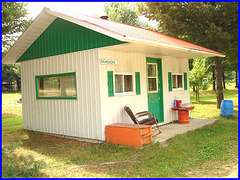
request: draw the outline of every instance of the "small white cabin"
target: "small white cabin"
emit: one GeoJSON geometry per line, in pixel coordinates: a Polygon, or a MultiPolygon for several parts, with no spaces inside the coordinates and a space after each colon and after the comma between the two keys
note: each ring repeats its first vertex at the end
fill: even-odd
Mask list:
{"type": "Polygon", "coordinates": [[[43,10],[22,35],[2,60],[3,64],[20,63],[21,70],[23,121],[24,129],[85,139],[95,141],[105,141],[105,126],[114,123],[133,123],[124,110],[123,106],[128,106],[135,112],[147,110],[155,114],[160,124],[165,124],[177,119],[177,113],[171,110],[176,97],[181,98],[184,103],[190,103],[189,72],[188,59],[199,57],[224,56],[220,53],[153,31],[107,20],[68,12],[44,8],[43,10]]]}

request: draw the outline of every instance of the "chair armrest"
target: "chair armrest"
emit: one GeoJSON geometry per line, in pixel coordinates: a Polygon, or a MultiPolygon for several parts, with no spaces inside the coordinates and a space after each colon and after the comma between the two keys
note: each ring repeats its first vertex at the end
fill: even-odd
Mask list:
{"type": "Polygon", "coordinates": [[[153,114],[147,111],[144,113],[142,113],[138,115],[137,114],[135,115],[136,117],[137,118],[148,115],[151,115],[152,117],[153,114]]]}
{"type": "Polygon", "coordinates": [[[149,111],[141,111],[143,112],[139,112],[134,115],[137,115],[144,113],[147,113],[149,111]]]}

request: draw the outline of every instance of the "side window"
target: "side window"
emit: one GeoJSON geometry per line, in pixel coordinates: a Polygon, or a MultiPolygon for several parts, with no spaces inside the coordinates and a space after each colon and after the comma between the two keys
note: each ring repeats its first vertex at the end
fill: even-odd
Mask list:
{"type": "Polygon", "coordinates": [[[37,76],[35,77],[36,89],[36,98],[39,99],[76,99],[76,77],[75,72],[72,73],[56,74],[37,76]]]}

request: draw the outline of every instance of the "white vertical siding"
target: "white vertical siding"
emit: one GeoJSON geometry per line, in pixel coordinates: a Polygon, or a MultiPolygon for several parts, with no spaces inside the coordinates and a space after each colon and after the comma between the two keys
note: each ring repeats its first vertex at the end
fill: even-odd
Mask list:
{"type": "MultiPolygon", "coordinates": [[[[102,118],[103,136],[105,136],[105,126],[110,124],[117,123],[132,123],[132,120],[128,116],[124,110],[123,107],[127,105],[135,112],[143,111],[148,109],[148,104],[146,84],[146,59],[144,54],[134,53],[121,52],[117,51],[104,50],[100,49],[100,59],[114,59],[118,61],[118,65],[100,65],[101,73],[101,96],[102,102],[101,100],[102,118]],[[133,73],[135,81],[135,72],[140,72],[141,90],[141,94],[139,95],[134,94],[132,95],[119,96],[109,97],[108,94],[108,86],[107,71],[112,71],[115,73],[133,73]]],[[[133,85],[135,92],[135,82],[133,85]]]]}
{"type": "MultiPolygon", "coordinates": [[[[181,98],[184,103],[190,103],[190,90],[181,90],[169,92],[168,87],[168,72],[182,73],[186,72],[188,73],[188,58],[178,58],[161,56],[148,54],[132,53],[122,52],[118,51],[104,50],[100,49],[100,59],[114,59],[118,61],[118,65],[100,65],[101,73],[101,95],[102,99],[101,103],[102,111],[102,123],[103,130],[106,125],[114,123],[132,123],[131,119],[127,115],[123,108],[126,104],[128,106],[135,112],[146,110],[148,110],[147,82],[146,75],[146,57],[153,57],[162,59],[162,67],[163,87],[164,109],[164,121],[162,124],[168,123],[173,120],[177,119],[177,113],[171,110],[175,97],[181,98]],[[140,72],[141,88],[141,95],[120,96],[108,97],[107,71],[112,71],[122,73],[129,73],[140,72]]],[[[103,135],[104,137],[104,130],[103,135]]]]}
{"type": "Polygon", "coordinates": [[[23,128],[31,130],[45,132],[70,136],[86,138],[100,140],[104,140],[102,134],[101,114],[100,107],[100,79],[99,75],[100,73],[99,64],[98,49],[94,50],[91,50],[66,54],[21,62],[22,91],[23,103],[23,128]],[[58,100],[36,99],[35,76],[41,75],[65,73],[69,72],[76,72],[77,96],[77,100],[58,100]]]}

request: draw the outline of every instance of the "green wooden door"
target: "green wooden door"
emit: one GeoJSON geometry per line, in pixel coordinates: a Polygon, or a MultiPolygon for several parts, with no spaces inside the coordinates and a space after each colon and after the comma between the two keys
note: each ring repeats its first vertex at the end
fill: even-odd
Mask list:
{"type": "Polygon", "coordinates": [[[154,114],[159,121],[160,122],[164,122],[164,116],[163,97],[163,92],[162,73],[162,63],[161,59],[152,58],[148,58],[148,56],[146,60],[147,62],[147,79],[148,99],[148,111],[154,114]]]}

